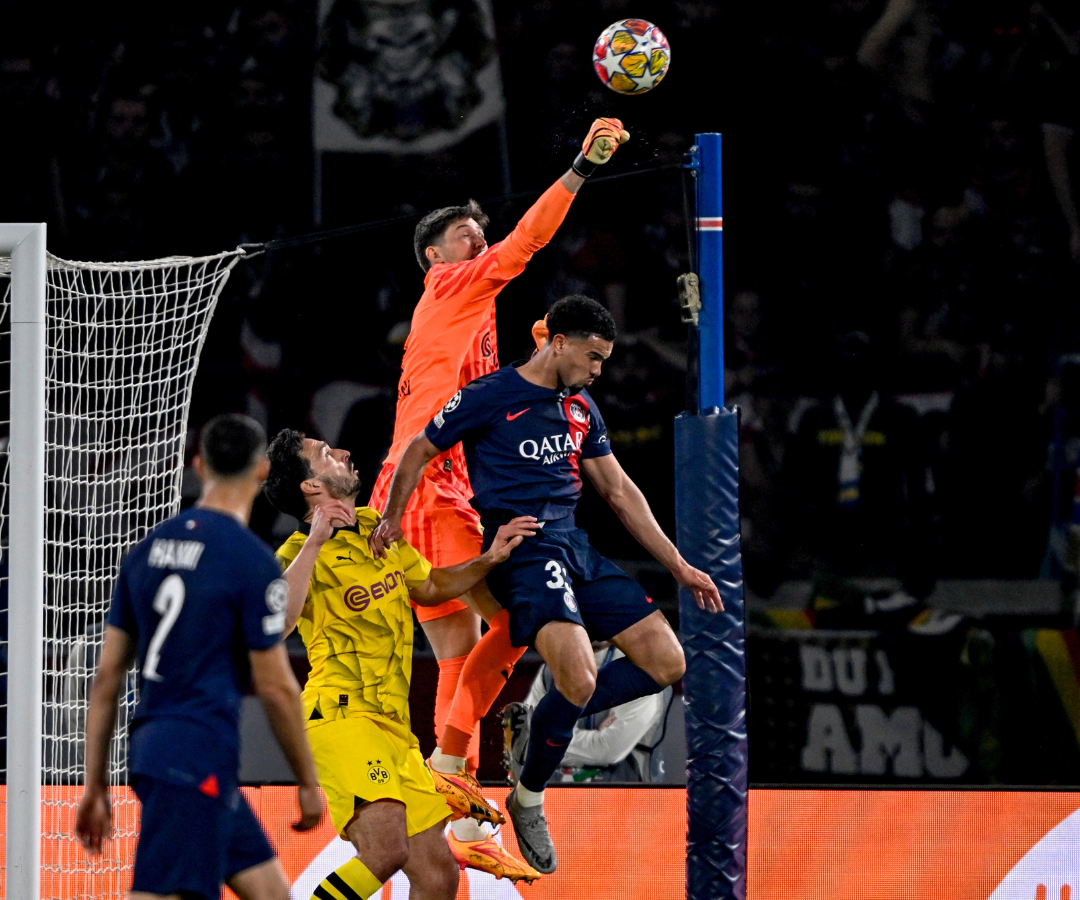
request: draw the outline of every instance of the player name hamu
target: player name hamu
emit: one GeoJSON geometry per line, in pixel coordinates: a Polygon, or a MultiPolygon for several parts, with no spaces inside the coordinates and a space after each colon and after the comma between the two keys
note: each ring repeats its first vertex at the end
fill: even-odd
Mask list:
{"type": "Polygon", "coordinates": [[[540,442],[530,439],[521,442],[519,446],[519,452],[522,457],[534,460],[540,461],[545,465],[564,459],[573,452],[580,451],[582,441],[584,437],[584,431],[579,431],[576,436],[568,432],[564,435],[557,434],[545,437],[540,442]]]}
{"type": "Polygon", "coordinates": [[[206,546],[201,542],[166,539],[159,538],[154,540],[150,550],[147,563],[148,567],[170,569],[195,570],[206,546]]]}

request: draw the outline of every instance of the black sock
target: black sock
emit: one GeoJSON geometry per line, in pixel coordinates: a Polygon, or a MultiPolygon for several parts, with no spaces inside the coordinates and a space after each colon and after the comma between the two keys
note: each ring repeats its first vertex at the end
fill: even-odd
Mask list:
{"type": "Polygon", "coordinates": [[[625,657],[621,657],[608,663],[599,670],[595,690],[588,704],[584,708],[582,715],[586,716],[612,708],[639,698],[660,692],[664,689],[648,674],[625,657]]]}
{"type": "Polygon", "coordinates": [[[529,790],[537,792],[543,791],[547,783],[561,762],[573,734],[574,725],[582,713],[582,708],[572,704],[554,686],[540,701],[532,714],[528,750],[519,780],[522,785],[529,790]]]}

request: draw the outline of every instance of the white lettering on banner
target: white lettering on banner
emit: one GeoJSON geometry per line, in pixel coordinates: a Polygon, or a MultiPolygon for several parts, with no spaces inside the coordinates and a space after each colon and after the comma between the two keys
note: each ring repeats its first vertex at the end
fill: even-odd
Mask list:
{"type": "Polygon", "coordinates": [[[867,689],[866,667],[867,659],[866,652],[860,648],[838,648],[833,650],[832,655],[837,687],[840,692],[847,696],[861,696],[867,689]]]}
{"type": "Polygon", "coordinates": [[[149,553],[147,565],[156,568],[195,570],[206,546],[202,543],[197,541],[184,541],[158,538],[154,540],[149,553]]]}
{"type": "Polygon", "coordinates": [[[834,683],[831,659],[828,653],[824,648],[817,645],[806,643],[800,643],[800,654],[802,673],[802,687],[804,691],[817,692],[832,692],[834,688],[834,683]]]}
{"type": "Polygon", "coordinates": [[[801,768],[806,771],[848,775],[886,775],[890,770],[895,777],[920,778],[925,773],[934,778],[951,779],[961,777],[970,765],[966,756],[955,746],[946,754],[943,736],[932,724],[924,720],[917,707],[901,706],[888,713],[877,705],[861,704],[855,707],[855,723],[861,749],[857,755],[851,743],[848,729],[839,706],[835,704],[813,704],[807,723],[807,739],[800,756],[801,768]]]}

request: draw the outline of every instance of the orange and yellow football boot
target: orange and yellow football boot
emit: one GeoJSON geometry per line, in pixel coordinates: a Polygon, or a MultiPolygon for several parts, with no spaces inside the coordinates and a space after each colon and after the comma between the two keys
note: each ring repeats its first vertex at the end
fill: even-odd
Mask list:
{"type": "Polygon", "coordinates": [[[448,831],[447,838],[453,857],[462,870],[468,867],[491,874],[498,878],[506,878],[513,882],[524,879],[528,884],[541,877],[541,873],[524,862],[515,858],[491,837],[475,841],[461,841],[454,836],[452,831],[448,831]]]}
{"type": "Polygon", "coordinates": [[[428,759],[426,763],[433,777],[436,790],[445,799],[453,814],[452,819],[471,818],[496,825],[505,824],[506,818],[484,799],[480,783],[463,768],[454,774],[441,773],[435,770],[428,759]]]}

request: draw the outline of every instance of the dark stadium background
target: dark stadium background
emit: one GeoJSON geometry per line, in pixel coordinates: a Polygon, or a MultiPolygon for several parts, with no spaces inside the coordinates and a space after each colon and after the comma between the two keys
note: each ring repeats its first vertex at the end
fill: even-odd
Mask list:
{"type": "MultiPolygon", "coordinates": [[[[499,0],[494,5],[506,107],[506,159],[513,191],[545,188],[566,169],[594,115],[619,115],[633,136],[605,172],[681,161],[696,131],[724,131],[728,398],[742,407],[743,540],[752,622],[763,630],[794,621],[830,628],[900,629],[953,596],[949,667],[979,633],[1018,634],[1033,626],[1070,630],[1078,544],[1070,544],[1080,413],[1079,231],[1073,241],[1050,177],[1076,171],[1075,154],[1044,137],[1068,134],[1080,112],[1076,7],[1065,2],[914,0],[905,28],[881,51],[867,45],[883,0],[764,0],[756,3],[499,0]],[[628,14],[656,21],[671,39],[673,64],[664,85],[646,97],[619,97],[601,86],[588,64],[592,42],[605,25],[628,14]],[[837,501],[834,395],[858,410],[875,388],[881,398],[856,510],[837,501]],[[989,581],[1000,588],[964,593],[963,585],[989,581]],[[1056,18],[1073,43],[1054,30],[1040,8],[1056,18]]],[[[211,252],[314,230],[311,86],[315,59],[315,2],[0,4],[0,221],[48,221],[51,252],[70,259],[123,260],[211,252]]],[[[192,434],[216,412],[247,411],[275,430],[296,425],[316,434],[332,421],[370,483],[389,442],[401,339],[423,285],[407,222],[324,244],[278,251],[238,265],[223,295],[203,353],[191,413],[192,434]]],[[[499,298],[499,357],[505,365],[530,351],[529,324],[569,291],[595,295],[613,309],[623,335],[596,391],[619,457],[672,531],[672,417],[684,407],[685,331],[679,320],[675,279],[688,265],[681,173],[668,170],[585,187],[556,239],[499,298]]],[[[498,127],[489,125],[448,150],[424,156],[327,154],[323,161],[322,228],[410,214],[505,192],[498,127]]],[[[674,587],[588,491],[580,515],[602,552],[627,562],[674,617],[674,587]]],[[[794,676],[755,655],[751,640],[750,678],[764,705],[782,706],[794,676]]],[[[782,737],[754,757],[752,777],[790,782],[782,737]]],[[[1014,781],[1027,761],[981,756],[975,781],[1014,781]]],[[[489,204],[491,240],[502,239],[531,201],[489,204]]],[[[1070,782],[1080,751],[1073,745],[1035,781],[1070,782]]],[[[289,528],[262,503],[253,526],[272,543],[289,528]]],[[[773,711],[760,733],[799,732],[803,722],[773,711]]],[[[416,694],[423,705],[430,664],[420,658],[416,694]]],[[[979,732],[940,728],[957,741],[979,742],[979,732]]],[[[1000,709],[1027,702],[1011,696],[993,699],[1000,709]]]]}

